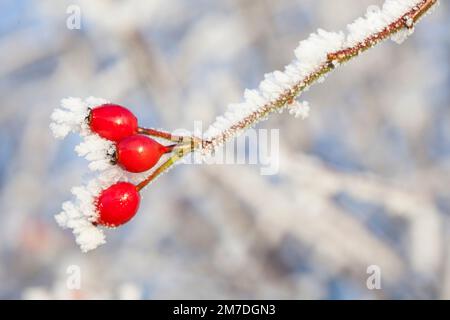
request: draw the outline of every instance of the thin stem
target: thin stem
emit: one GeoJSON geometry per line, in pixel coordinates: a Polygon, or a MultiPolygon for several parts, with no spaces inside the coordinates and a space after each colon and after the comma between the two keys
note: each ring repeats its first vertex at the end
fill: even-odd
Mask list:
{"type": "Polygon", "coordinates": [[[183,141],[184,137],[183,136],[179,136],[173,135],[171,133],[154,129],[149,128],[145,128],[139,127],[137,131],[138,133],[152,136],[161,138],[170,141],[179,143],[183,141]]]}
{"type": "Polygon", "coordinates": [[[139,183],[136,187],[137,191],[140,191],[153,181],[160,175],[167,170],[178,161],[182,159],[186,155],[195,150],[191,145],[184,145],[178,146],[174,145],[171,151],[173,151],[173,155],[165,162],[148,176],[146,179],[139,183]]]}
{"type": "Polygon", "coordinates": [[[174,142],[178,145],[190,145],[194,148],[198,147],[202,144],[206,144],[209,142],[194,136],[182,136],[174,135],[168,132],[158,130],[149,128],[145,128],[139,127],[137,131],[138,133],[161,138],[169,141],[174,142]]]}
{"type": "Polygon", "coordinates": [[[426,2],[423,6],[421,10],[417,10],[414,14],[413,12],[412,16],[411,16],[414,22],[414,23],[418,22],[425,13],[439,1],[437,0],[426,0],[426,2]]]}

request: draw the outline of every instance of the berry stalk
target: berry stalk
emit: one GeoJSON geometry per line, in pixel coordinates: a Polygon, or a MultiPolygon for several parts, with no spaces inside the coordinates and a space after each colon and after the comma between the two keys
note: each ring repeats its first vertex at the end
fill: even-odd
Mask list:
{"type": "Polygon", "coordinates": [[[171,167],[178,161],[181,160],[184,155],[183,153],[175,152],[173,155],[154,171],[146,178],[136,186],[136,190],[139,192],[143,189],[153,181],[159,176],[171,167]]]}
{"type": "Polygon", "coordinates": [[[170,141],[178,143],[181,143],[185,137],[181,136],[173,135],[171,133],[154,129],[150,128],[146,128],[140,127],[137,130],[138,133],[147,135],[164,139],[170,141]]]}
{"type": "Polygon", "coordinates": [[[192,136],[184,136],[174,135],[168,132],[154,129],[150,128],[146,128],[140,127],[137,129],[137,133],[147,135],[164,139],[175,143],[178,145],[186,145],[188,144],[196,146],[201,144],[202,143],[202,139],[192,136]]]}

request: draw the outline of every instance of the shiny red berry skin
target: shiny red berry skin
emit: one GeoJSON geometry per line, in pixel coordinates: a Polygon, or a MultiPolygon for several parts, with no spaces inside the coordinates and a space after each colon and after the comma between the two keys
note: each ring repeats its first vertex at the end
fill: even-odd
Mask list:
{"type": "Polygon", "coordinates": [[[108,227],[117,227],[127,222],[134,217],[139,207],[140,201],[140,196],[135,185],[125,182],[119,182],[102,191],[97,200],[96,206],[99,217],[96,223],[108,227]]]}
{"type": "Polygon", "coordinates": [[[116,151],[117,163],[125,170],[134,173],[144,172],[150,169],[158,162],[162,155],[169,150],[167,147],[148,137],[143,135],[133,135],[123,139],[117,144],[116,151]]]}
{"type": "Polygon", "coordinates": [[[91,130],[106,139],[117,142],[124,138],[136,133],[138,128],[138,120],[129,110],[119,105],[113,104],[105,104],[91,110],[89,118],[89,123],[91,130]]]}

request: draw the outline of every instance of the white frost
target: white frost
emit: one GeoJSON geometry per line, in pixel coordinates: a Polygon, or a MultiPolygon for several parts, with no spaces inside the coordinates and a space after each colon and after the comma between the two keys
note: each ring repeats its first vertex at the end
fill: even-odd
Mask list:
{"type": "Polygon", "coordinates": [[[102,138],[91,131],[87,122],[87,118],[89,114],[89,110],[108,102],[103,99],[91,97],[85,100],[77,98],[66,98],[61,101],[61,107],[54,111],[51,116],[52,122],[50,126],[53,133],[56,138],[63,138],[71,132],[79,133],[83,140],[75,149],[78,155],[86,158],[89,162],[89,168],[94,171],[102,171],[100,175],[89,182],[86,186],[74,187],[71,192],[75,197],[75,201],[68,201],[62,204],[62,212],[55,216],[56,221],[61,227],[72,229],[77,243],[83,252],[94,249],[105,242],[105,236],[102,230],[92,224],[97,218],[95,204],[95,200],[99,195],[101,191],[123,178],[123,170],[116,167],[111,164],[111,157],[114,151],[114,143],[102,138]]]}
{"type": "Polygon", "coordinates": [[[111,162],[113,156],[115,151],[115,144],[108,140],[104,139],[99,136],[95,134],[91,134],[85,136],[83,141],[75,147],[75,150],[79,156],[84,157],[89,161],[89,168],[93,171],[100,171],[108,169],[113,166],[111,162]]]}
{"type": "Polygon", "coordinates": [[[91,182],[88,187],[76,187],[71,190],[77,199],[73,202],[68,201],[62,204],[62,212],[55,216],[56,221],[61,227],[71,229],[76,237],[76,241],[80,248],[84,252],[94,249],[105,242],[105,237],[103,231],[92,224],[92,223],[97,217],[95,207],[95,198],[99,195],[100,191],[95,182],[91,182]]]}
{"type": "Polygon", "coordinates": [[[53,122],[49,125],[56,138],[64,138],[68,133],[73,132],[79,133],[83,140],[79,145],[74,148],[79,156],[84,157],[89,161],[89,168],[93,171],[100,171],[112,168],[111,160],[115,150],[115,144],[108,140],[102,138],[90,130],[87,119],[89,115],[89,110],[109,102],[107,100],[93,97],[90,97],[85,100],[77,98],[66,98],[61,101],[61,107],[54,110],[51,116],[53,122]]]}
{"type": "Polygon", "coordinates": [[[105,236],[102,230],[91,223],[97,221],[98,215],[95,203],[101,192],[113,184],[119,181],[127,181],[129,180],[125,172],[116,165],[104,170],[91,180],[84,186],[73,187],[71,191],[75,198],[74,200],[63,203],[61,212],[55,216],[56,221],[61,227],[71,229],[75,236],[77,243],[83,252],[94,249],[100,245],[105,243],[105,236]]]}
{"type": "MultiPolygon", "coordinates": [[[[244,97],[244,102],[230,105],[224,115],[217,118],[206,131],[204,135],[204,139],[213,139],[221,135],[226,131],[252,114],[257,112],[269,104],[275,102],[284,94],[303,81],[306,76],[320,69],[323,64],[327,62],[328,54],[347,48],[352,47],[373,35],[381,31],[416,6],[423,0],[386,0],[382,8],[370,5],[364,17],[359,18],[347,26],[347,32],[330,32],[320,29],[315,33],[311,34],[308,39],[301,41],[295,52],[295,59],[281,71],[277,71],[265,75],[265,78],[255,90],[245,90],[244,97]]],[[[413,26],[394,35],[393,40],[399,41],[403,39],[413,31],[413,26]]],[[[234,135],[239,135],[239,131],[234,129],[234,135]]]]}
{"type": "Polygon", "coordinates": [[[306,119],[309,115],[310,109],[309,102],[306,101],[298,102],[297,101],[290,105],[289,106],[289,114],[293,115],[296,118],[301,118],[302,120],[306,119]]]}
{"type": "Polygon", "coordinates": [[[84,132],[87,128],[86,123],[86,119],[88,116],[89,110],[87,104],[82,100],[78,98],[66,98],[61,101],[61,108],[55,109],[51,116],[52,121],[54,121],[50,124],[50,128],[52,131],[54,136],[61,139],[68,135],[71,132],[84,132]]]}
{"type": "Polygon", "coordinates": [[[51,115],[52,124],[50,124],[50,128],[54,136],[61,139],[68,135],[71,132],[79,133],[83,136],[91,134],[87,121],[87,117],[89,116],[89,108],[90,108],[104,104],[108,102],[107,100],[91,97],[90,97],[85,100],[71,97],[69,98],[62,99],[60,108],[55,109],[51,115]]]}
{"type": "Polygon", "coordinates": [[[390,38],[393,41],[398,44],[402,44],[414,31],[414,28],[408,29],[405,28],[392,35],[390,38]]]}

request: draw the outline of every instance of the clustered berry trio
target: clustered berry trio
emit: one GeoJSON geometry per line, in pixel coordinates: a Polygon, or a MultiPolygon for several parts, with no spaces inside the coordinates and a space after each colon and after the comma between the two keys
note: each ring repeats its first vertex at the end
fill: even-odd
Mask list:
{"type": "MultiPolygon", "coordinates": [[[[138,133],[138,122],[136,117],[127,109],[121,106],[114,104],[105,104],[92,109],[89,114],[87,121],[91,131],[103,138],[115,142],[115,151],[111,159],[112,162],[120,166],[128,172],[137,173],[148,171],[158,162],[162,155],[169,153],[173,150],[174,145],[165,146],[147,136],[138,133]]],[[[98,219],[95,223],[109,227],[117,227],[129,221],[136,213],[139,207],[140,199],[139,190],[134,184],[127,182],[118,182],[101,192],[96,202],[96,206],[98,215],[98,219]]]]}
{"type": "Polygon", "coordinates": [[[176,159],[180,160],[188,152],[193,150],[193,141],[199,140],[191,136],[179,136],[163,131],[139,127],[137,117],[126,108],[99,98],[90,97],[86,99],[68,98],[62,100],[60,108],[56,108],[51,115],[50,129],[56,138],[62,139],[72,132],[80,135],[82,141],[75,148],[76,153],[89,161],[89,169],[99,173],[87,179],[83,185],[72,188],[73,200],[64,202],[60,213],[54,217],[61,227],[71,229],[82,251],[87,252],[105,243],[105,233],[101,227],[114,228],[124,224],[136,215],[141,201],[140,191],[170,166],[176,159]],[[167,159],[160,161],[166,153],[167,159]]]}

